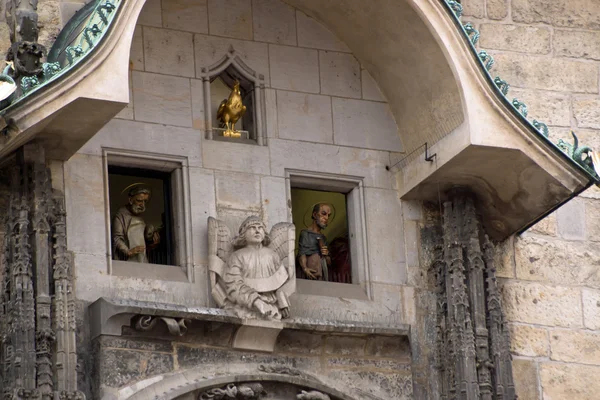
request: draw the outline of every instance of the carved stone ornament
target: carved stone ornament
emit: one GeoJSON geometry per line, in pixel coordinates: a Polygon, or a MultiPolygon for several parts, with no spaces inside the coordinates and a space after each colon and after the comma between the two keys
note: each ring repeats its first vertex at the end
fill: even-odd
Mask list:
{"type": "Polygon", "coordinates": [[[183,336],[187,332],[188,328],[186,324],[190,324],[190,320],[183,318],[179,318],[161,317],[155,316],[141,315],[134,318],[134,328],[139,331],[150,331],[154,329],[156,325],[159,321],[163,321],[166,325],[170,334],[176,336],[183,336]]]}
{"type": "Polygon", "coordinates": [[[267,394],[262,385],[254,382],[255,383],[245,383],[237,385],[232,383],[222,388],[216,388],[200,393],[198,400],[214,400],[237,399],[242,399],[255,400],[262,399],[267,394]]]}
{"type": "Polygon", "coordinates": [[[303,390],[295,397],[299,400],[330,400],[330,398],[328,395],[315,390],[307,391],[303,390]]]}
{"type": "Polygon", "coordinates": [[[208,227],[209,265],[212,295],[219,307],[232,311],[241,318],[257,318],[276,320],[289,317],[289,297],[295,290],[294,244],[295,236],[294,225],[290,223],[279,223],[273,226],[270,233],[266,233],[266,227],[258,216],[250,216],[241,225],[237,235],[233,240],[228,227],[221,221],[209,216],[208,227]]]}
{"type": "Polygon", "coordinates": [[[481,230],[472,196],[457,191],[444,205],[442,230],[443,236],[436,249],[436,259],[432,269],[436,277],[437,307],[437,345],[436,362],[439,373],[441,398],[492,400],[496,399],[515,400],[516,396],[512,373],[508,328],[502,312],[501,299],[496,282],[496,271],[494,265],[494,249],[487,236],[481,230]]]}
{"type": "Polygon", "coordinates": [[[43,148],[37,144],[29,144],[18,150],[17,163],[11,170],[11,183],[10,204],[6,212],[2,285],[0,296],[0,366],[0,388],[5,399],[85,399],[84,395],[77,390],[77,363],[75,301],[73,282],[72,257],[67,248],[66,214],[64,208],[64,195],[52,189],[50,172],[47,167],[43,148]]]}

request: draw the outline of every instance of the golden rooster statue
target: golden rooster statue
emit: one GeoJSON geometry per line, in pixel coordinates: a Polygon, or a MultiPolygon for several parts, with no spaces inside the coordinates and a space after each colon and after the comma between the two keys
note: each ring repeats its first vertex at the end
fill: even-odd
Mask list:
{"type": "Polygon", "coordinates": [[[242,104],[242,99],[240,91],[240,83],[236,80],[233,88],[228,98],[222,101],[217,112],[217,119],[221,122],[221,127],[226,129],[224,133],[224,137],[232,137],[237,138],[241,137],[241,133],[234,129],[236,122],[242,118],[246,110],[246,106],[242,104]]]}

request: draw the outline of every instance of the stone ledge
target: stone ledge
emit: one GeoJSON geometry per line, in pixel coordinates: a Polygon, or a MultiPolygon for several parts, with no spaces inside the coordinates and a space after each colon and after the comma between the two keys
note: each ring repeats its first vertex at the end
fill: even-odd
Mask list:
{"type": "MultiPolygon", "coordinates": [[[[100,298],[89,306],[90,314],[90,328],[91,340],[103,335],[121,336],[123,326],[131,326],[131,319],[135,316],[149,316],[182,320],[214,322],[231,324],[240,327],[249,325],[246,321],[222,309],[184,306],[172,304],[115,299],[100,298]]],[[[410,332],[410,325],[404,324],[385,325],[380,324],[338,320],[320,320],[301,318],[293,318],[276,323],[284,330],[297,330],[337,334],[395,336],[408,337],[410,332]]],[[[255,320],[252,325],[262,321],[266,324],[274,324],[269,321],[255,320]]]]}

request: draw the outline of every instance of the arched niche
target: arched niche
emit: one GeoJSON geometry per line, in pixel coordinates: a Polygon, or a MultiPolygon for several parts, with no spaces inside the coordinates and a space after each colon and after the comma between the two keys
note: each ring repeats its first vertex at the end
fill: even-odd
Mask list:
{"type": "Polygon", "coordinates": [[[252,70],[242,59],[232,45],[226,54],[217,62],[209,66],[200,68],[203,84],[204,114],[207,122],[206,137],[209,141],[215,138],[215,127],[211,125],[213,120],[211,98],[211,84],[217,79],[222,79],[230,90],[233,86],[233,82],[237,80],[240,84],[240,89],[247,111],[241,122],[249,133],[249,140],[259,145],[266,145],[266,132],[264,122],[266,118],[264,89],[265,83],[264,75],[252,70]]]}

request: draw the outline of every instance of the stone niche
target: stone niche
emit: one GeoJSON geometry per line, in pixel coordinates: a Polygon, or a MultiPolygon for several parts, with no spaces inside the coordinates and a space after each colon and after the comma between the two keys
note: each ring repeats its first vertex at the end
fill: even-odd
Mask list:
{"type": "Polygon", "coordinates": [[[187,309],[152,303],[153,309],[142,303],[127,304],[101,299],[90,308],[95,365],[94,379],[99,390],[93,398],[106,399],[148,399],[162,393],[161,399],[203,399],[202,394],[212,389],[226,390],[229,384],[239,385],[259,382],[267,394],[263,397],[217,397],[213,398],[309,399],[324,400],[328,397],[296,397],[302,390],[326,393],[331,400],[412,399],[411,356],[407,326],[389,327],[360,323],[333,323],[324,321],[292,319],[282,323],[282,329],[276,339],[272,352],[234,348],[237,330],[244,327],[244,321],[213,309],[187,309]]]}

